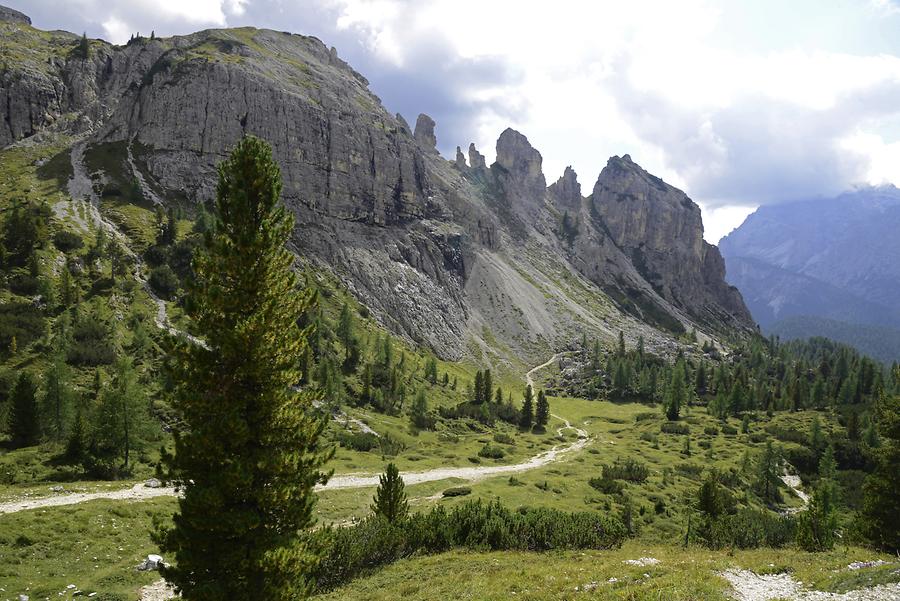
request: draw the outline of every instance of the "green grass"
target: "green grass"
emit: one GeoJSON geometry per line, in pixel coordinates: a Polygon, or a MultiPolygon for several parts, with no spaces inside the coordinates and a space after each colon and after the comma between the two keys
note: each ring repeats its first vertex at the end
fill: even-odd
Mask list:
{"type": "Polygon", "coordinates": [[[136,567],[147,554],[157,552],[149,537],[154,516],[166,521],[175,507],[175,500],[166,498],[139,502],[96,501],[85,504],[29,511],[0,516],[0,588],[10,597],[26,592],[32,599],[61,598],[58,594],[72,583],[86,595],[92,592],[122,595],[121,599],[134,599],[138,587],[158,579],[158,574],[136,571],[136,567]]]}
{"type": "MultiPolygon", "coordinates": [[[[762,572],[774,564],[788,571],[803,582],[825,590],[840,589],[835,583],[847,577],[846,564],[860,558],[872,558],[878,555],[859,548],[844,548],[830,553],[812,554],[795,551],[756,550],[731,554],[695,548],[682,549],[676,546],[656,546],[632,540],[618,550],[546,553],[509,552],[481,553],[458,551],[432,556],[403,560],[317,599],[352,599],[364,601],[455,599],[487,600],[512,598],[536,601],[585,598],[618,599],[634,601],[718,601],[728,599],[729,584],[716,573],[731,568],[753,569],[762,572]],[[651,557],[660,560],[659,565],[645,567],[626,565],[624,560],[651,557]]],[[[865,580],[870,575],[888,571],[874,568],[852,574],[854,578],[865,580]]]]}

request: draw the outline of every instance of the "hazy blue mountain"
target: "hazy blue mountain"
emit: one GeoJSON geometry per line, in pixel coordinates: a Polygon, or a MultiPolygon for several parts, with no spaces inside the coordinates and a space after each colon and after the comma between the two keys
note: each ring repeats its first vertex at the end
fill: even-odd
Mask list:
{"type": "MultiPolygon", "coordinates": [[[[794,337],[824,335],[850,342],[848,332],[856,325],[864,326],[854,336],[861,340],[875,334],[878,326],[900,331],[900,191],[892,185],[859,189],[830,199],[818,199],[760,208],[746,219],[744,223],[720,242],[719,247],[727,265],[727,281],[740,290],[751,313],[765,332],[774,332],[776,322],[781,322],[780,329],[794,337]],[[843,336],[832,336],[835,331],[845,332],[843,336]],[[797,316],[804,319],[786,321],[797,316]]],[[[895,350],[888,358],[900,359],[895,350]]]]}

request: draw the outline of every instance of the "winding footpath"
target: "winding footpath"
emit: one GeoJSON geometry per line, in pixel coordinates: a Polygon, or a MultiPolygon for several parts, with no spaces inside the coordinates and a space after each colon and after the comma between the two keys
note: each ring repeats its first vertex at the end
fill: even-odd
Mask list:
{"type": "MultiPolygon", "coordinates": [[[[552,416],[565,424],[556,431],[560,435],[566,430],[574,430],[579,438],[571,443],[561,443],[518,464],[437,468],[424,471],[401,473],[406,485],[418,484],[448,479],[459,479],[470,483],[496,476],[525,472],[544,466],[581,450],[591,441],[587,432],[573,425],[567,420],[557,415],[552,416]]],[[[0,514],[14,513],[19,511],[75,504],[101,499],[128,500],[136,501],[177,494],[174,487],[151,487],[139,482],[131,488],[93,493],[73,493],[34,499],[21,499],[0,504],[0,514]]],[[[317,486],[316,491],[377,487],[381,474],[345,474],[332,477],[327,484],[317,486]]],[[[547,362],[532,369],[526,375],[526,381],[533,385],[532,377],[535,372],[549,365],[562,354],[557,354],[547,362]]]]}

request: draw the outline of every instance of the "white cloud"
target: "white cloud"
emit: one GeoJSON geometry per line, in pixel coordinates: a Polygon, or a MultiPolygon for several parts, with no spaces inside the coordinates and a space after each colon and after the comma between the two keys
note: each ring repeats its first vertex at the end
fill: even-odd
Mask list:
{"type": "MultiPolygon", "coordinates": [[[[252,24],[316,35],[332,44],[369,78],[390,109],[400,110],[411,120],[421,111],[436,117],[439,146],[445,153],[472,140],[490,159],[497,136],[507,125],[520,129],[543,154],[548,182],[554,180],[571,163],[587,193],[610,155],[628,153],[645,168],[684,190],[704,207],[708,239],[713,240],[742,213],[759,204],[832,193],[860,182],[899,181],[898,143],[888,135],[886,123],[900,115],[900,45],[891,42],[900,11],[897,1],[887,0],[821,6],[815,2],[782,3],[766,0],[737,4],[709,0],[608,2],[505,0],[271,0],[73,0],[67,9],[82,15],[104,15],[103,30],[113,41],[123,42],[131,32],[183,33],[204,26],[252,24]]],[[[30,0],[52,12],[55,0],[30,0]]]]}

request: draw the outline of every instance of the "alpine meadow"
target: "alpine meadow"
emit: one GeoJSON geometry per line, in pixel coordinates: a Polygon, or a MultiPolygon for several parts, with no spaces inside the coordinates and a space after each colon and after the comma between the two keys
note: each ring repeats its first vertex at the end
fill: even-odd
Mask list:
{"type": "Polygon", "coordinates": [[[900,191],[893,134],[900,108],[900,10],[891,2],[824,8],[814,21],[797,5],[668,3],[457,3],[352,0],[164,2],[10,0],[0,13],[0,601],[103,601],[474,600],[900,601],[900,361],[894,326],[900,323],[900,191]],[[757,25],[777,16],[791,39],[757,25]],[[574,165],[598,175],[584,191],[574,165]],[[851,50],[830,33],[839,28],[857,43],[851,50]]]}

